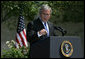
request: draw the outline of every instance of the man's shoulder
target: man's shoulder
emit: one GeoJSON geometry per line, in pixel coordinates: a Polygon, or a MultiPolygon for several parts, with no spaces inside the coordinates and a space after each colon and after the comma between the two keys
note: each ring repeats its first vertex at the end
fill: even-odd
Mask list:
{"type": "Polygon", "coordinates": [[[54,25],[52,22],[48,21],[49,26],[50,25],[54,25]]]}
{"type": "Polygon", "coordinates": [[[29,22],[28,24],[34,25],[38,23],[39,21],[39,19],[34,19],[34,20],[29,22]]]}

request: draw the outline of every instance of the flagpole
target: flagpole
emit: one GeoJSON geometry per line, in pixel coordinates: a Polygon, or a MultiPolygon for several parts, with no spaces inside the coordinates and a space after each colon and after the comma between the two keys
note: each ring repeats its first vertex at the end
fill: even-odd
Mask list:
{"type": "Polygon", "coordinates": [[[23,6],[22,1],[19,5],[20,10],[19,8],[20,14],[21,16],[23,13],[23,6]]]}

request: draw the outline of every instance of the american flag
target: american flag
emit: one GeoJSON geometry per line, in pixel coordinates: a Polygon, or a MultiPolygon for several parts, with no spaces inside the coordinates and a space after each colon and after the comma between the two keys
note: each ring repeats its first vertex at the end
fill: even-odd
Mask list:
{"type": "Polygon", "coordinates": [[[19,17],[17,30],[16,39],[16,47],[18,48],[23,46],[28,47],[27,39],[26,34],[25,24],[24,21],[24,17],[20,15],[19,17]]]}

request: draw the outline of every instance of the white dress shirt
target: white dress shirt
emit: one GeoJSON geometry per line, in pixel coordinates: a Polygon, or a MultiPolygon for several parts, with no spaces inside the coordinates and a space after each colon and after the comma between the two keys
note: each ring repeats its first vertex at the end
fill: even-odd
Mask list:
{"type": "MultiPolygon", "coordinates": [[[[47,36],[49,36],[49,27],[46,21],[46,28],[44,24],[44,23],[41,19],[40,17],[40,19],[41,21],[45,29],[46,29],[47,26],[47,36]]],[[[38,37],[43,36],[38,33],[40,32],[37,32],[38,37]]]]}

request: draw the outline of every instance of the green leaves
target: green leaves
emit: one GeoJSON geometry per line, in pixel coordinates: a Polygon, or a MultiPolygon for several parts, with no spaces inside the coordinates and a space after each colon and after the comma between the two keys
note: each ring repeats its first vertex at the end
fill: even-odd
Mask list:
{"type": "Polygon", "coordinates": [[[4,54],[0,56],[2,57],[0,58],[29,58],[29,55],[30,47],[24,47],[24,46],[20,48],[15,48],[15,41],[13,40],[9,41],[6,42],[6,43],[10,49],[8,50],[3,49],[5,50],[3,50],[4,54]],[[11,48],[11,46],[12,46],[12,47],[11,48]]]}
{"type": "Polygon", "coordinates": [[[8,51],[5,50],[5,54],[4,54],[0,57],[5,58],[25,58],[25,56],[22,52],[22,50],[13,48],[12,48],[8,51]]]}
{"type": "MultiPolygon", "coordinates": [[[[70,21],[74,22],[79,21],[83,21],[83,20],[84,15],[82,14],[84,14],[84,5],[83,1],[1,1],[1,7],[2,11],[1,9],[2,13],[1,12],[2,16],[1,14],[2,19],[0,20],[4,21],[12,17],[15,17],[19,15],[20,13],[20,6],[23,6],[23,11],[22,12],[24,17],[25,15],[26,20],[29,21],[33,20],[35,15],[37,15],[39,9],[42,4],[48,4],[52,9],[53,10],[52,15],[53,17],[57,18],[58,15],[58,19],[61,19],[62,16],[62,20],[63,22],[66,21],[70,21]],[[73,20],[76,19],[75,21],[73,20]],[[69,13],[69,17],[68,15],[69,13]],[[81,15],[82,15],[83,15],[82,17],[81,15]]],[[[54,22],[56,20],[52,18],[54,22]]]]}

